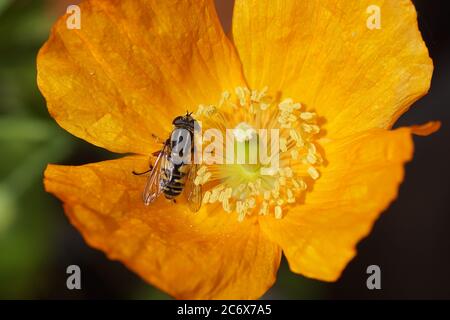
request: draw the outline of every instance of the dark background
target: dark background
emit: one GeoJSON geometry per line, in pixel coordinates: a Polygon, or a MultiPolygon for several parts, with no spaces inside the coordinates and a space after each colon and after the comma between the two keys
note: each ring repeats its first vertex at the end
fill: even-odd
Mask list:
{"type": "MultiPolygon", "coordinates": [[[[83,164],[116,157],[71,136],[57,126],[47,113],[44,101],[35,84],[35,58],[38,50],[48,36],[49,29],[57,16],[65,11],[68,1],[52,0],[0,0],[0,298],[48,299],[53,298],[73,299],[78,298],[121,298],[164,299],[169,297],[145,283],[119,263],[108,260],[103,253],[89,248],[78,233],[68,222],[58,201],[42,189],[42,171],[47,163],[83,164]],[[66,266],[78,264],[82,270],[82,291],[70,291],[66,289],[66,266]]],[[[439,132],[428,138],[415,137],[416,152],[414,160],[406,166],[406,178],[400,190],[399,198],[378,221],[369,237],[358,244],[359,254],[348,266],[340,280],[331,284],[308,279],[290,272],[284,261],[280,270],[277,282],[264,298],[311,299],[319,298],[394,299],[450,299],[450,174],[449,131],[450,72],[450,11],[445,0],[415,0],[421,30],[435,64],[434,77],[430,93],[414,105],[411,110],[400,119],[398,126],[424,123],[430,120],[442,120],[443,126],[439,132]],[[372,264],[380,265],[382,273],[382,290],[369,291],[366,287],[366,267],[372,264]]],[[[232,1],[216,0],[221,18],[226,30],[230,29],[232,1]]]]}

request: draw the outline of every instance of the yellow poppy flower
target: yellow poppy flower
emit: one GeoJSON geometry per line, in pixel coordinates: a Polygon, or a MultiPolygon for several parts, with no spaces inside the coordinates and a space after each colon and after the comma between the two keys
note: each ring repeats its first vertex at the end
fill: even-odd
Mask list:
{"type": "Polygon", "coordinates": [[[112,1],[92,0],[81,3],[81,29],[68,29],[65,16],[57,22],[38,56],[38,83],[53,118],[67,131],[97,146],[126,155],[121,159],[80,166],[49,165],[45,172],[45,188],[60,199],[71,222],[82,233],[88,244],[105,252],[109,258],[120,260],[147,281],[177,298],[249,299],[261,297],[274,282],[283,251],[293,272],[325,281],[335,281],[356,253],[355,246],[370,230],[374,222],[395,198],[403,176],[403,166],[413,155],[412,133],[427,135],[438,129],[440,123],[390,130],[396,120],[429,89],[433,66],[418,29],[415,9],[409,0],[372,0],[350,1],[326,0],[236,0],[231,38],[222,31],[212,0],[116,0],[112,1]],[[199,213],[191,213],[183,199],[175,205],[162,197],[147,208],[140,199],[146,179],[130,174],[134,170],[148,169],[148,156],[161,148],[151,136],[167,137],[175,117],[185,113],[188,108],[210,128],[280,128],[280,170],[267,178],[243,165],[214,165],[202,167],[196,181],[206,189],[204,203],[199,213]],[[367,7],[379,5],[382,16],[381,30],[367,28],[367,7]]]}

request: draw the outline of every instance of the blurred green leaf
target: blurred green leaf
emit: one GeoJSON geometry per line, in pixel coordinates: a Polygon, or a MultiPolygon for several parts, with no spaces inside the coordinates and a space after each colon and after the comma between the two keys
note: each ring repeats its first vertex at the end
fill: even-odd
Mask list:
{"type": "MultiPolygon", "coordinates": [[[[43,10],[45,3],[42,1],[8,1],[4,6],[2,17],[0,21],[0,27],[3,32],[0,32],[0,47],[5,47],[10,49],[7,53],[14,53],[12,49],[16,46],[28,47],[31,45],[40,45],[48,35],[52,22],[47,13],[43,10]]],[[[0,0],[1,2],[6,0],[0,0]]]]}
{"type": "Polygon", "coordinates": [[[0,297],[15,298],[32,298],[38,288],[34,287],[41,268],[44,268],[52,249],[50,231],[57,226],[52,219],[52,215],[49,211],[49,202],[51,198],[43,189],[41,177],[44,169],[48,162],[58,162],[67,157],[73,146],[65,135],[57,135],[44,143],[34,144],[34,149],[30,151],[30,156],[24,158],[0,183],[0,253],[0,297]]]}
{"type": "Polygon", "coordinates": [[[40,142],[48,140],[54,136],[56,132],[55,123],[50,120],[45,120],[37,118],[12,116],[10,117],[6,117],[0,118],[0,140],[7,140],[15,143],[24,142],[40,142]]]}
{"type": "Polygon", "coordinates": [[[17,212],[17,205],[16,200],[13,194],[9,188],[3,185],[0,185],[0,234],[6,232],[9,227],[12,223],[17,212]]]}
{"type": "Polygon", "coordinates": [[[50,141],[50,142],[39,149],[31,151],[29,156],[23,160],[23,162],[16,166],[12,172],[11,172],[1,183],[11,188],[18,196],[25,192],[35,179],[42,176],[42,173],[48,162],[58,160],[66,157],[71,150],[69,141],[67,141],[65,134],[63,136],[57,136],[50,141]]]}
{"type": "Polygon", "coordinates": [[[11,4],[12,0],[0,0],[0,17],[1,15],[6,8],[11,4]]]}
{"type": "Polygon", "coordinates": [[[39,274],[41,269],[43,269],[51,254],[52,229],[56,227],[48,210],[49,206],[48,200],[42,187],[42,181],[35,181],[31,188],[21,197],[16,199],[17,208],[16,213],[8,228],[5,233],[0,233],[0,264],[0,298],[17,299],[34,298],[39,287],[36,286],[39,280],[39,274]]]}

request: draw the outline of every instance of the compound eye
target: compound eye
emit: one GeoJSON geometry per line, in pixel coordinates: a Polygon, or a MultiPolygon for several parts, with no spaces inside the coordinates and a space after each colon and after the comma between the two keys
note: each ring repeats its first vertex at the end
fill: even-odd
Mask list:
{"type": "Polygon", "coordinates": [[[178,124],[182,122],[183,118],[182,116],[179,116],[175,118],[172,123],[174,125],[178,124]]]}

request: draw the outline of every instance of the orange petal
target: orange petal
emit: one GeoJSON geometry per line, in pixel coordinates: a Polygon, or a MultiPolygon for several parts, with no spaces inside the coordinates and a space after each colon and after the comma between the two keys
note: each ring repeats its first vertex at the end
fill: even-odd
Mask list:
{"type": "Polygon", "coordinates": [[[303,103],[309,108],[317,110],[319,115],[325,118],[325,127],[330,137],[339,137],[373,128],[390,128],[399,116],[408,110],[410,105],[429,90],[433,66],[418,28],[416,12],[410,0],[388,0],[384,1],[362,0],[357,1],[313,0],[304,1],[292,0],[236,0],[233,24],[233,37],[243,64],[246,77],[251,87],[260,89],[267,85],[274,92],[281,91],[282,95],[303,103]],[[381,12],[381,29],[368,29],[367,22],[373,14],[373,5],[379,5],[381,12]]]}
{"type": "Polygon", "coordinates": [[[66,26],[67,16],[62,17],[53,28],[50,38],[38,55],[38,85],[47,101],[49,111],[61,126],[73,134],[94,144],[116,152],[132,152],[146,154],[153,151],[151,133],[165,137],[174,117],[197,108],[199,104],[207,104],[218,101],[223,91],[244,83],[240,63],[234,48],[223,32],[212,0],[166,1],[120,0],[108,1],[92,0],[81,3],[81,30],[69,30],[66,26]]]}
{"type": "Polygon", "coordinates": [[[310,277],[328,281],[333,281],[337,279],[347,264],[356,254],[356,244],[370,232],[374,222],[397,196],[398,189],[404,174],[403,164],[412,158],[413,144],[409,127],[391,131],[375,129],[343,139],[327,143],[325,147],[328,166],[322,170],[322,176],[314,184],[312,192],[306,196],[306,202],[290,210],[281,221],[268,217],[261,221],[262,229],[270,238],[281,246],[293,271],[310,277]]]}
{"type": "Polygon", "coordinates": [[[241,223],[221,210],[216,210],[210,213],[203,210],[196,214],[191,213],[182,203],[172,204],[162,197],[149,207],[144,206],[141,199],[141,194],[146,178],[131,175],[132,170],[143,170],[147,164],[146,157],[127,157],[122,159],[76,167],[50,165],[45,172],[45,189],[54,194],[64,202],[65,210],[70,220],[79,230],[90,245],[105,252],[109,258],[119,260],[148,281],[177,298],[196,299],[251,299],[258,298],[273,284],[280,261],[281,251],[278,246],[265,238],[261,231],[256,219],[249,219],[241,223]]]}
{"type": "Polygon", "coordinates": [[[411,126],[411,131],[416,135],[423,136],[427,136],[432,134],[436,132],[440,129],[441,125],[441,122],[437,121],[433,121],[427,123],[423,125],[417,125],[411,126]]]}

